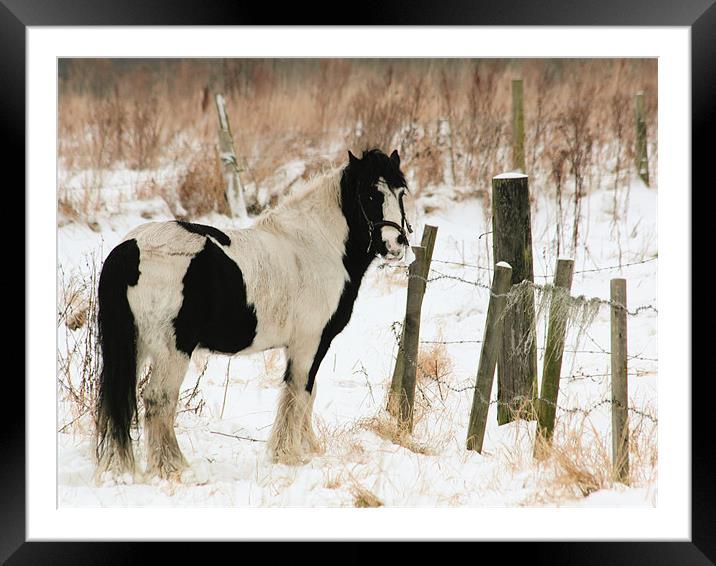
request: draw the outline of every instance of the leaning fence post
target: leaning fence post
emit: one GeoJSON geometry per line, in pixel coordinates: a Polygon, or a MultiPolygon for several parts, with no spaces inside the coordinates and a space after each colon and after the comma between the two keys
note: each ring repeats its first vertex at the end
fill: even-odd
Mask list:
{"type": "Polygon", "coordinates": [[[502,330],[502,317],[506,300],[506,295],[509,291],[512,273],[512,268],[506,262],[499,262],[495,267],[483,337],[483,341],[476,379],[476,384],[468,428],[467,439],[467,449],[481,453],[482,449],[490,400],[502,330]]]}
{"type": "MultiPolygon", "coordinates": [[[[537,352],[534,338],[536,333],[534,296],[531,287],[526,289],[504,315],[505,321],[498,361],[498,398],[500,402],[497,414],[499,424],[504,424],[514,420],[516,411],[521,418],[534,419],[534,413],[530,405],[537,392],[537,352]]],[[[528,286],[534,282],[533,269],[529,191],[527,175],[516,173],[507,173],[494,177],[492,183],[493,235],[493,256],[495,262],[506,261],[512,268],[512,284],[516,285],[526,281],[528,286]]]]}
{"type": "Polygon", "coordinates": [[[635,113],[636,135],[636,165],[638,174],[647,187],[649,185],[648,151],[647,144],[647,134],[644,99],[644,92],[642,91],[635,94],[635,113]]]}
{"type": "Polygon", "coordinates": [[[231,217],[237,217],[244,220],[247,216],[243,187],[240,180],[238,162],[236,154],[228,116],[226,110],[224,97],[220,94],[216,94],[215,99],[219,121],[219,150],[223,173],[227,184],[226,195],[231,217]]]}
{"type": "Polygon", "coordinates": [[[398,420],[401,427],[411,432],[413,427],[413,413],[416,383],[417,362],[419,347],[421,304],[426,282],[422,275],[422,267],[425,256],[425,249],[421,246],[411,247],[415,255],[415,259],[409,268],[409,280],[406,306],[405,329],[402,347],[404,351],[404,361],[399,402],[398,420]]]}
{"type": "MultiPolygon", "coordinates": [[[[405,328],[406,324],[404,318],[401,334],[400,342],[388,397],[387,409],[391,414],[396,415],[398,405],[396,401],[400,396],[402,375],[404,370],[404,360],[403,345],[405,338],[405,328]]],[[[422,233],[421,245],[425,250],[420,276],[427,280],[430,270],[431,262],[438,229],[438,227],[430,225],[425,225],[422,233]]],[[[420,299],[421,305],[423,299],[425,286],[424,285],[420,299]]]]}
{"type": "Polygon", "coordinates": [[[542,450],[551,442],[554,430],[557,403],[567,321],[560,314],[560,308],[555,302],[567,297],[571,289],[574,263],[573,259],[558,259],[554,280],[554,288],[552,292],[552,300],[549,313],[547,337],[540,394],[536,404],[538,420],[534,449],[534,457],[542,456],[542,450]]]}
{"type": "Polygon", "coordinates": [[[627,483],[629,474],[629,439],[628,414],[627,348],[627,313],[626,280],[621,278],[611,280],[610,284],[611,314],[611,365],[612,397],[611,401],[612,409],[612,455],[615,480],[627,483]]]}
{"type": "Polygon", "coordinates": [[[523,91],[523,83],[522,79],[514,79],[512,82],[512,147],[513,169],[524,173],[526,171],[525,158],[525,151],[524,147],[525,143],[524,118],[523,91]]]}

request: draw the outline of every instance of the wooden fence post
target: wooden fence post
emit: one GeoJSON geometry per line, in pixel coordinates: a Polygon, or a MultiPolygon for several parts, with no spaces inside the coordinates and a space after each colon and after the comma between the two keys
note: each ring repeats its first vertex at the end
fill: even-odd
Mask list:
{"type": "MultiPolygon", "coordinates": [[[[405,338],[405,329],[406,323],[404,318],[401,334],[400,346],[397,355],[388,398],[387,410],[396,417],[398,405],[396,401],[400,398],[402,376],[404,371],[404,357],[403,346],[405,338]]],[[[425,225],[423,231],[421,242],[421,247],[425,248],[425,253],[420,276],[427,280],[429,274],[434,247],[437,235],[438,227],[430,225],[425,225]]],[[[423,286],[420,298],[421,305],[424,295],[425,285],[423,286]]]]}
{"type": "Polygon", "coordinates": [[[621,278],[611,280],[610,284],[611,314],[611,335],[612,427],[612,452],[614,475],[616,480],[627,483],[629,474],[629,439],[628,414],[627,348],[627,313],[626,280],[621,278]]]}
{"type": "Polygon", "coordinates": [[[644,92],[638,92],[635,96],[636,150],[636,165],[638,174],[648,188],[649,185],[648,149],[647,146],[647,133],[645,112],[644,99],[644,92]]]}
{"type": "Polygon", "coordinates": [[[512,268],[507,263],[501,262],[495,266],[485,326],[483,336],[483,341],[476,378],[476,384],[468,428],[467,439],[467,449],[481,453],[482,449],[491,394],[501,338],[502,326],[502,317],[506,300],[506,296],[510,288],[512,273],[512,268]]]}
{"type": "MultiPolygon", "coordinates": [[[[502,315],[505,320],[498,360],[498,398],[500,402],[497,414],[499,425],[511,422],[516,414],[522,418],[534,420],[534,413],[531,402],[537,395],[537,353],[535,341],[531,340],[529,347],[525,353],[525,340],[536,335],[534,295],[529,291],[502,315]]],[[[512,285],[527,281],[531,284],[534,280],[533,271],[530,206],[527,174],[506,173],[494,177],[492,183],[493,233],[493,256],[495,262],[507,262],[512,268],[512,285]]]]}
{"type": "Polygon", "coordinates": [[[412,433],[413,426],[413,413],[416,383],[417,362],[419,346],[421,307],[422,299],[426,283],[422,275],[422,267],[425,256],[425,249],[419,245],[412,248],[416,258],[409,268],[409,280],[407,297],[404,339],[402,346],[404,351],[404,360],[399,403],[398,420],[401,427],[412,433]]]}
{"type": "Polygon", "coordinates": [[[247,219],[247,213],[245,204],[243,187],[240,180],[238,162],[236,154],[228,116],[226,110],[224,97],[220,94],[216,94],[215,99],[219,120],[219,148],[223,174],[227,184],[226,195],[231,217],[243,219],[247,219]]]}
{"type": "MultiPolygon", "coordinates": [[[[536,404],[538,420],[534,449],[534,456],[539,457],[543,454],[543,450],[551,441],[553,436],[565,339],[567,321],[559,316],[559,309],[553,302],[550,307],[542,380],[539,398],[536,404]]],[[[572,283],[574,262],[572,259],[558,259],[554,280],[554,288],[552,292],[552,301],[559,300],[569,295],[572,283]]]]}
{"type": "Polygon", "coordinates": [[[525,143],[524,118],[523,91],[523,83],[522,79],[514,79],[512,82],[512,147],[513,169],[523,173],[526,171],[525,160],[525,151],[524,147],[525,143]]]}

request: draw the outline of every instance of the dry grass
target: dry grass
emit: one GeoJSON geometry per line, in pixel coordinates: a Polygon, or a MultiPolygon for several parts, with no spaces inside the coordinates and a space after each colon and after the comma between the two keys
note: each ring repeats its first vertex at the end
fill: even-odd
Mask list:
{"type": "Polygon", "coordinates": [[[332,473],[333,471],[329,469],[324,472],[326,477],[323,485],[328,489],[337,489],[341,487],[343,483],[342,477],[340,473],[332,473]]]}
{"type": "Polygon", "coordinates": [[[551,474],[549,478],[552,489],[567,496],[578,496],[585,497],[598,490],[607,487],[611,482],[611,462],[609,450],[605,441],[593,427],[587,428],[586,419],[581,418],[574,425],[564,428],[548,456],[547,466],[551,466],[551,474]]]}
{"type": "Polygon", "coordinates": [[[436,448],[427,443],[419,442],[408,432],[398,424],[398,420],[391,415],[386,411],[382,411],[375,416],[363,419],[358,422],[357,426],[374,433],[380,437],[413,452],[417,454],[431,455],[436,453],[436,448]]]}
{"type": "Polygon", "coordinates": [[[423,386],[434,382],[438,385],[442,383],[449,382],[454,368],[454,362],[448,351],[446,344],[442,343],[443,337],[443,332],[441,327],[436,334],[435,343],[427,344],[423,344],[418,355],[418,366],[417,379],[419,384],[423,386]]]}
{"type": "Polygon", "coordinates": [[[354,484],[350,490],[353,495],[354,499],[353,503],[355,508],[374,508],[383,506],[383,502],[374,494],[364,487],[358,484],[354,484]]]}
{"type": "Polygon", "coordinates": [[[178,202],[184,210],[188,218],[204,215],[211,212],[217,212],[228,215],[229,210],[225,192],[226,184],[220,168],[218,156],[214,150],[205,149],[194,156],[179,179],[176,191],[178,202]]]}
{"type": "MultiPolygon", "coordinates": [[[[318,415],[314,415],[314,425],[320,445],[320,450],[325,454],[329,455],[333,458],[337,458],[337,461],[343,463],[350,462],[353,464],[364,464],[370,459],[359,437],[362,428],[353,424],[346,424],[337,426],[328,424],[318,415]]],[[[334,480],[343,483],[345,470],[334,480]]]]}
{"type": "Polygon", "coordinates": [[[60,191],[60,195],[58,199],[58,227],[61,227],[69,223],[79,221],[82,217],[86,218],[72,201],[68,196],[60,191]]]}
{"type": "MultiPolygon", "coordinates": [[[[611,454],[611,437],[597,431],[587,415],[563,415],[558,421],[552,446],[543,448],[545,454],[538,464],[539,475],[536,492],[524,504],[552,504],[585,497],[599,490],[614,487],[616,483],[612,467],[611,454]]],[[[630,472],[626,483],[631,486],[654,487],[656,479],[658,458],[657,453],[658,448],[655,423],[644,417],[635,414],[630,420],[630,472]]],[[[651,410],[646,406],[646,413],[651,410]]]]}
{"type": "Polygon", "coordinates": [[[86,431],[87,426],[92,426],[92,417],[98,393],[99,359],[97,348],[97,314],[96,289],[98,274],[95,256],[87,257],[90,276],[86,280],[72,274],[66,278],[61,268],[59,274],[59,308],[57,325],[66,327],[63,332],[64,338],[58,337],[58,398],[67,402],[67,414],[62,417],[64,421],[59,423],[59,432],[76,431],[86,431]]]}
{"type": "MultiPolygon", "coordinates": [[[[554,192],[555,160],[565,151],[560,188],[579,210],[579,199],[606,175],[618,185],[625,183],[624,172],[633,166],[634,128],[632,124],[634,91],[645,90],[651,172],[656,174],[656,61],[603,59],[447,60],[244,59],[128,60],[81,59],[60,61],[59,140],[60,169],[67,173],[91,171],[85,180],[91,202],[77,208],[82,216],[96,206],[96,192],[106,187],[103,172],[113,168],[150,169],[171,164],[192,163],[184,178],[187,212],[224,207],[215,190],[216,173],[207,166],[199,172],[194,158],[198,148],[212,148],[218,139],[213,93],[225,93],[244,182],[256,189],[285,190],[275,172],[294,159],[314,163],[344,160],[346,148],[356,152],[375,144],[387,150],[398,147],[416,195],[431,185],[447,182],[466,187],[469,194],[488,194],[491,176],[509,169],[510,79],[521,76],[524,82],[527,161],[533,194],[554,192]],[[198,190],[196,198],[186,192],[198,190]]],[[[580,236],[578,225],[569,239],[580,236]]]]}

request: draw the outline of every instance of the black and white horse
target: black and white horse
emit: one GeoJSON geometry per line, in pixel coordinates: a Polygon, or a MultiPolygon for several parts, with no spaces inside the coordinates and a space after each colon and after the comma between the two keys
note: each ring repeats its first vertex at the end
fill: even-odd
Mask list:
{"type": "Polygon", "coordinates": [[[301,193],[287,198],[282,204],[260,216],[252,227],[227,232],[208,226],[175,221],[146,223],[131,231],[104,261],[98,288],[100,346],[103,360],[97,409],[97,470],[119,474],[136,472],[129,428],[136,417],[136,385],[138,372],[149,362],[152,372],[143,393],[148,474],[163,477],[178,475],[186,465],[173,426],[179,390],[193,352],[198,348],[225,354],[250,353],[273,348],[286,348],[287,358],[283,387],[268,447],[275,461],[298,464],[320,448],[311,423],[316,373],[334,337],[343,330],[350,318],[364,273],[377,255],[400,260],[408,244],[406,229],[412,232],[405,216],[402,199],[407,186],[396,150],[389,157],[378,150],[370,150],[359,159],[349,152],[349,164],[311,180],[301,193]]]}

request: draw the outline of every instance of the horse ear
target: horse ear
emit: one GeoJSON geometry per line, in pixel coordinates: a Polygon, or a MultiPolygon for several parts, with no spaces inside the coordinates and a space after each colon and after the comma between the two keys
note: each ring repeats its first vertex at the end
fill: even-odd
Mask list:
{"type": "Polygon", "coordinates": [[[400,165],[400,158],[396,148],[392,153],[391,152],[390,159],[395,163],[396,167],[400,165]]]}
{"type": "Polygon", "coordinates": [[[356,156],[355,157],[349,149],[348,154],[349,160],[349,164],[354,164],[358,162],[359,160],[356,156]]]}

